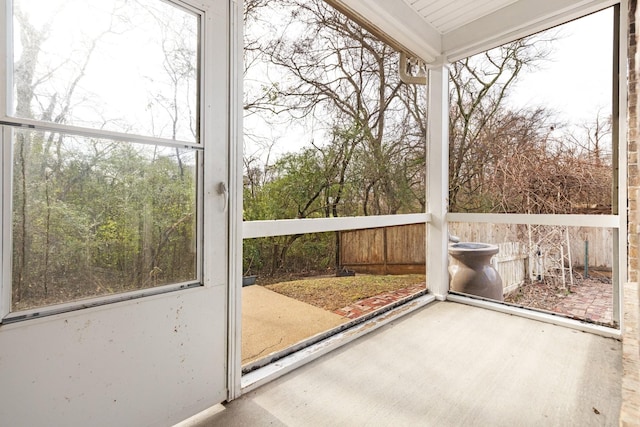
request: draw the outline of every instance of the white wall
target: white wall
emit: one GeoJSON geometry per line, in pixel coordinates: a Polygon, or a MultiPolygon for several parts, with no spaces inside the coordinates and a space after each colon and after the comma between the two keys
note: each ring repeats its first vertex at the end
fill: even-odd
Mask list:
{"type": "Polygon", "coordinates": [[[125,426],[170,425],[226,399],[225,346],[220,344],[219,333],[226,330],[226,312],[214,308],[226,298],[225,287],[221,285],[209,288],[200,287],[33,320],[0,326],[0,426],[125,426]]]}

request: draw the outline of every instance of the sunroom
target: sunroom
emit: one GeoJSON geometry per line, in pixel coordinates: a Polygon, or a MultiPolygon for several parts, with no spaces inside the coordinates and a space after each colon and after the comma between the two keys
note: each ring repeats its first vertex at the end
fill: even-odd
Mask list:
{"type": "MultiPolygon", "coordinates": [[[[637,41],[635,0],[404,0],[246,1],[202,0],[1,0],[0,135],[2,142],[2,224],[0,313],[0,420],[8,425],[172,425],[196,415],[187,425],[531,425],[634,425],[640,423],[638,325],[637,41]],[[413,151],[401,151],[380,169],[399,164],[413,174],[413,185],[383,187],[381,177],[363,185],[362,202],[354,185],[326,195],[322,215],[311,215],[298,206],[298,215],[253,216],[247,198],[247,140],[253,117],[247,117],[247,95],[252,88],[262,93],[255,110],[279,114],[296,110],[281,101],[288,78],[259,65],[249,74],[247,34],[268,44],[271,59],[308,78],[317,47],[326,41],[319,29],[311,30],[295,6],[313,5],[343,17],[391,52],[396,63],[388,78],[411,97],[380,103],[420,131],[397,133],[413,151]],[[404,230],[414,246],[404,254],[423,254],[409,266],[424,275],[422,289],[357,319],[338,322],[247,365],[243,357],[248,291],[261,290],[256,303],[268,293],[265,286],[242,287],[247,268],[246,249],[261,239],[314,234],[331,243],[336,275],[360,268],[364,258],[377,266],[406,265],[392,249],[404,230]],[[593,266],[602,267],[606,291],[604,313],[551,312],[504,299],[521,285],[504,284],[497,299],[450,289],[450,248],[456,237],[498,245],[505,256],[492,262],[521,263],[515,237],[537,243],[539,258],[528,258],[527,275],[542,276],[549,258],[558,257],[562,287],[574,294],[573,277],[594,277],[593,266]],[[517,89],[511,112],[484,117],[495,124],[474,149],[451,143],[471,127],[469,106],[486,91],[510,85],[500,65],[526,69],[528,62],[500,63],[496,51],[508,59],[517,40],[574,40],[544,65],[532,65],[517,89]],[[568,124],[560,111],[529,113],[530,101],[543,92],[564,100],[561,108],[576,114],[586,104],[599,108],[589,125],[568,124]],[[379,195],[411,192],[412,205],[394,204],[379,195]],[[246,21],[249,7],[267,32],[257,37],[246,21]],[[546,72],[556,63],[568,67],[569,78],[546,72]],[[584,131],[584,139],[560,136],[561,128],[584,131]],[[369,260],[378,243],[384,249],[383,261],[369,260]],[[421,114],[397,113],[412,101],[421,114]],[[461,84],[455,77],[467,73],[477,86],[461,84]],[[270,76],[271,86],[250,80],[260,74],[270,76]],[[574,39],[565,25],[583,25],[574,39]],[[348,261],[347,242],[360,258],[348,261]],[[276,15],[278,9],[288,13],[285,27],[276,15]],[[503,197],[490,202],[484,187],[503,197]],[[355,208],[338,212],[352,198],[355,208]],[[485,388],[496,397],[476,397],[485,388]],[[311,63],[295,62],[306,53],[311,63]],[[279,50],[289,39],[292,51],[279,50]],[[538,134],[525,124],[538,123],[538,134]],[[560,253],[543,252],[553,245],[560,253]]],[[[354,108],[351,125],[331,132],[335,140],[352,141],[396,122],[358,116],[365,108],[354,108]]],[[[273,119],[287,145],[306,138],[316,150],[323,132],[303,130],[273,119]]],[[[326,76],[337,78],[343,63],[325,57],[326,76]]],[[[364,160],[349,173],[364,175],[381,164],[364,160]]],[[[525,42],[519,46],[544,57],[539,44],[525,42]]],[[[370,73],[361,56],[353,75],[370,73]]],[[[332,160],[346,171],[345,152],[332,160]]],[[[307,185],[294,173],[290,187],[307,185]]],[[[285,205],[283,192],[266,195],[285,205]]],[[[329,99],[329,83],[317,92],[329,99]]],[[[263,124],[253,133],[268,133],[263,124]]]]}

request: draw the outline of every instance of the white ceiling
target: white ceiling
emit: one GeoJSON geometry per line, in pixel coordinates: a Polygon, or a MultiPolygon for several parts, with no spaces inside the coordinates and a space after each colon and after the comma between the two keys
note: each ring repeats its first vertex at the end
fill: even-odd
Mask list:
{"type": "Polygon", "coordinates": [[[490,14],[518,0],[404,0],[411,8],[431,26],[437,30],[440,34],[445,34],[450,31],[490,14]]]}
{"type": "Polygon", "coordinates": [[[618,3],[621,0],[325,0],[348,14],[397,48],[431,63],[453,61],[497,46],[516,39],[560,24],[618,3]]]}

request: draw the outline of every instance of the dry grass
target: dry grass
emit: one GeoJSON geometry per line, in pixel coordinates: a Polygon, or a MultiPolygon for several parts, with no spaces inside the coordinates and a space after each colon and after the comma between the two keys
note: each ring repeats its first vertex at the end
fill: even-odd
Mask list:
{"type": "Polygon", "coordinates": [[[370,275],[359,275],[347,277],[316,277],[267,285],[266,288],[284,295],[330,311],[334,311],[349,305],[359,300],[384,293],[401,289],[420,283],[425,283],[425,276],[418,274],[408,275],[378,276],[370,275]]]}

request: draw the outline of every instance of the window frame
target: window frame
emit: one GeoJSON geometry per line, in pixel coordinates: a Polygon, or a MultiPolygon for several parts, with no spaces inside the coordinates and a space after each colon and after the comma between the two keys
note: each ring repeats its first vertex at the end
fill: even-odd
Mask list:
{"type": "Polygon", "coordinates": [[[0,57],[6,58],[0,65],[0,78],[3,82],[0,86],[0,141],[3,147],[0,153],[2,169],[0,178],[3,194],[0,204],[1,223],[3,239],[0,248],[0,325],[98,306],[197,287],[211,287],[204,261],[206,251],[205,242],[206,225],[204,219],[211,205],[205,202],[205,164],[209,162],[212,150],[205,150],[205,134],[208,128],[214,128],[212,115],[205,102],[214,94],[210,76],[213,65],[213,53],[206,53],[207,39],[212,39],[213,26],[207,23],[212,21],[210,3],[189,4],[183,0],[156,0],[194,15],[198,21],[197,59],[196,76],[197,81],[196,104],[198,111],[196,115],[197,137],[195,142],[171,139],[60,124],[10,116],[13,90],[13,0],[5,0],[0,8],[0,22],[6,23],[4,31],[0,32],[0,57]],[[195,280],[175,283],[142,289],[86,298],[57,304],[51,304],[20,311],[12,311],[12,257],[13,253],[12,230],[12,150],[14,129],[57,132],[78,136],[108,139],[121,142],[194,150],[196,154],[196,230],[195,235],[196,253],[195,280]]]}
{"type": "MultiPolygon", "coordinates": [[[[627,167],[627,117],[626,102],[627,98],[626,81],[619,76],[626,76],[626,63],[627,41],[624,35],[628,25],[623,0],[582,12],[554,24],[532,31],[529,35],[584,18],[588,15],[613,8],[613,31],[611,68],[612,80],[611,86],[612,106],[611,112],[612,116],[612,213],[604,215],[592,214],[538,214],[478,213],[449,212],[447,207],[445,214],[446,223],[451,222],[506,224],[521,224],[605,228],[611,228],[613,235],[613,253],[612,278],[613,296],[612,307],[613,321],[617,323],[618,329],[590,325],[585,323],[551,316],[547,321],[558,324],[611,337],[619,337],[624,327],[622,316],[622,289],[627,280],[627,263],[628,257],[627,238],[628,228],[627,224],[626,193],[628,184],[627,167]]],[[[494,303],[474,300],[469,297],[450,293],[447,284],[447,299],[508,312],[512,312],[537,318],[535,314],[526,313],[517,309],[494,303]]],[[[449,159],[446,155],[443,161],[449,171],[449,159]]],[[[517,39],[502,40],[501,46],[517,39]]]]}

